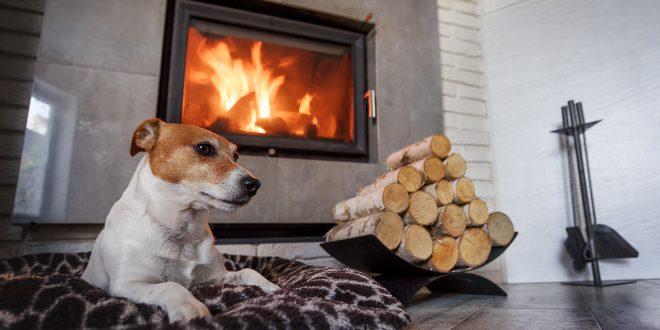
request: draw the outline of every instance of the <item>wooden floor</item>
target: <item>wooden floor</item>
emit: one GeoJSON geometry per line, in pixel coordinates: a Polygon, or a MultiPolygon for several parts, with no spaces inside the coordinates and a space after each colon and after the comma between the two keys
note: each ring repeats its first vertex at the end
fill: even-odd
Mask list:
{"type": "Polygon", "coordinates": [[[528,284],[502,285],[509,297],[496,297],[450,294],[434,295],[428,292],[418,294],[408,310],[414,320],[409,329],[596,329],[660,329],[660,280],[642,280],[632,284],[602,288],[566,286],[559,284],[528,284]]]}

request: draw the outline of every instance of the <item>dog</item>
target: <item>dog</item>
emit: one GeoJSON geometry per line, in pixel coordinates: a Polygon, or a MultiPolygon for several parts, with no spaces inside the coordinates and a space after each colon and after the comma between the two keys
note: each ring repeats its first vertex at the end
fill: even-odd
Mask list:
{"type": "Polygon", "coordinates": [[[167,313],[170,322],[210,316],[208,308],[194,297],[188,289],[201,284],[233,284],[256,285],[269,294],[280,288],[252,269],[231,272],[226,270],[222,254],[214,247],[214,238],[210,231],[208,210],[214,208],[231,212],[248,203],[260,187],[260,182],[247,170],[238,165],[237,147],[219,135],[199,127],[180,124],[170,124],[158,119],[148,119],[139,125],[133,135],[130,151],[131,156],[145,152],[128,186],[107,216],[104,228],[96,239],[89,262],[81,278],[113,296],[126,298],[135,302],[158,305],[167,313]]]}

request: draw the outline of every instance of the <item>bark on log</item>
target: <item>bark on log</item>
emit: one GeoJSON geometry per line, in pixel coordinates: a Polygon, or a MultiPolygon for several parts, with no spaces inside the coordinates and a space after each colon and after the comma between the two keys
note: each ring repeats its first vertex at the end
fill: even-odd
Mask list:
{"type": "Polygon", "coordinates": [[[421,173],[424,179],[424,183],[428,184],[430,183],[437,182],[445,177],[446,173],[444,164],[438,157],[432,156],[417,161],[411,164],[411,166],[421,173]]]}
{"type": "Polygon", "coordinates": [[[405,147],[400,150],[393,153],[388,156],[386,163],[389,169],[395,169],[407,164],[411,163],[429,156],[434,155],[441,159],[445,159],[451,150],[451,144],[448,138],[443,135],[438,134],[429,136],[420,141],[405,147]]]}
{"type": "Polygon", "coordinates": [[[410,199],[409,206],[404,218],[405,224],[416,224],[425,226],[431,225],[437,221],[438,217],[438,207],[432,195],[423,191],[418,191],[411,194],[410,199]]]}
{"type": "Polygon", "coordinates": [[[509,217],[505,214],[501,212],[492,212],[487,220],[487,224],[485,227],[491,238],[493,246],[505,246],[511,243],[514,236],[515,230],[512,222],[509,217]]]}
{"type": "Polygon", "coordinates": [[[409,225],[405,227],[403,237],[400,245],[397,250],[397,254],[407,261],[413,263],[424,261],[431,257],[433,246],[433,241],[428,231],[424,227],[417,225],[409,225]]]}
{"type": "Polygon", "coordinates": [[[419,190],[423,184],[424,179],[423,174],[419,172],[411,166],[405,166],[396,170],[390,171],[376,179],[373,183],[360,189],[356,195],[359,196],[370,194],[381,189],[389,184],[397,182],[404,186],[408,192],[413,192],[419,190]]]}
{"type": "Polygon", "coordinates": [[[409,202],[409,196],[407,190],[401,185],[397,183],[392,183],[370,194],[358,196],[339,202],[333,209],[333,220],[337,222],[341,222],[364,217],[369,215],[386,211],[397,213],[402,213],[407,209],[409,202]]]}
{"type": "Polygon", "coordinates": [[[432,230],[432,235],[437,238],[446,235],[454,237],[459,237],[465,230],[467,226],[467,219],[462,208],[460,206],[453,204],[447,205],[439,208],[439,219],[437,225],[432,230]]]}
{"type": "Polygon", "coordinates": [[[453,188],[450,182],[445,180],[441,180],[436,183],[430,184],[423,187],[422,189],[433,196],[438,206],[443,206],[452,203],[454,197],[453,188]]]}
{"type": "Polygon", "coordinates": [[[468,226],[481,226],[487,223],[489,217],[488,208],[487,204],[482,200],[478,198],[474,198],[472,201],[464,206],[464,211],[467,217],[468,221],[468,226]]]}
{"type": "Polygon", "coordinates": [[[446,174],[445,176],[447,180],[454,180],[461,177],[465,174],[467,168],[467,164],[464,158],[460,154],[454,153],[449,155],[445,161],[444,166],[445,164],[446,174]]]}
{"type": "Polygon", "coordinates": [[[373,235],[389,249],[392,250],[396,249],[402,240],[404,224],[401,218],[398,214],[391,212],[382,212],[351,221],[338,224],[327,232],[325,237],[327,241],[333,241],[367,235],[373,235]]]}
{"type": "Polygon", "coordinates": [[[449,236],[444,236],[435,240],[433,246],[432,255],[428,263],[430,269],[440,272],[449,272],[454,268],[458,260],[458,245],[457,240],[449,236]]]}
{"type": "Polygon", "coordinates": [[[475,195],[474,186],[472,180],[466,177],[462,177],[452,182],[453,194],[454,192],[453,202],[457,204],[464,204],[468,203],[474,199],[475,195]]]}
{"type": "Polygon", "coordinates": [[[459,257],[457,264],[458,265],[469,267],[476,267],[482,265],[489,257],[491,250],[491,238],[482,228],[472,228],[466,230],[458,240],[459,257]]]}

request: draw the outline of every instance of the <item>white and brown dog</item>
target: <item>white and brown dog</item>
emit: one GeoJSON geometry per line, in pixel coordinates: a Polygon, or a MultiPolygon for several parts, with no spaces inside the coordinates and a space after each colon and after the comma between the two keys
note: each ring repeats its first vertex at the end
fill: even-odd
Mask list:
{"type": "Polygon", "coordinates": [[[236,164],[238,157],[235,146],[222,137],[202,128],[178,124],[169,124],[157,119],[149,119],[142,123],[134,133],[130,151],[132,156],[141,151],[147,152],[139,164],[127,188],[108,214],[104,228],[96,240],[89,263],[82,276],[84,280],[118,297],[124,297],[137,302],[158,305],[166,311],[171,322],[209,315],[209,310],[189,292],[188,288],[205,283],[232,283],[258,286],[268,293],[279,288],[251,268],[231,273],[225,269],[222,256],[214,246],[214,240],[208,224],[208,210],[212,208],[232,211],[247,203],[260,187],[260,183],[250,172],[236,164]]]}

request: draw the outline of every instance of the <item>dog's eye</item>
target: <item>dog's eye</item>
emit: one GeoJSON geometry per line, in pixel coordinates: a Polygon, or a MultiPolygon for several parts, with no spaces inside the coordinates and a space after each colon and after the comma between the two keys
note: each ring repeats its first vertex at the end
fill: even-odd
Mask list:
{"type": "Polygon", "coordinates": [[[234,162],[237,162],[239,158],[238,152],[235,150],[234,149],[232,157],[234,162]]]}
{"type": "Polygon", "coordinates": [[[195,149],[197,153],[203,156],[212,156],[216,154],[216,151],[214,147],[208,143],[204,142],[194,146],[195,149]]]}

